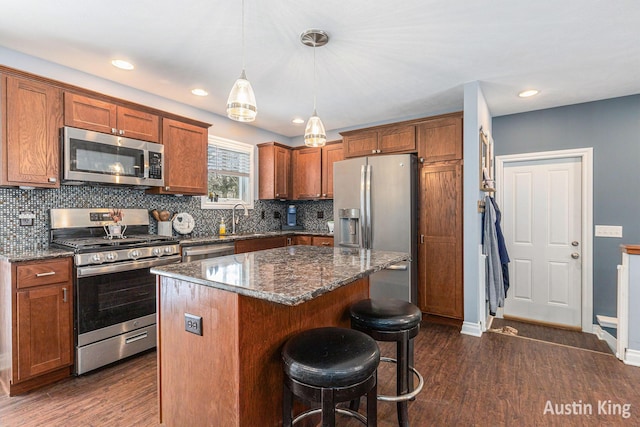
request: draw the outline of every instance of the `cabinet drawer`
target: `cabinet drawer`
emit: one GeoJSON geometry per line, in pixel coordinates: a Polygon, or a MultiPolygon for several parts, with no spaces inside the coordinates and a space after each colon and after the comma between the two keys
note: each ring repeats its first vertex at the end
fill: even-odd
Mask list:
{"type": "Polygon", "coordinates": [[[16,280],[17,288],[24,288],[57,283],[68,282],[71,280],[71,258],[60,258],[62,259],[49,260],[42,262],[25,263],[16,265],[16,280]]]}
{"type": "Polygon", "coordinates": [[[335,238],[331,237],[313,236],[312,243],[312,245],[317,246],[328,246],[330,247],[334,246],[334,239],[335,238]]]}

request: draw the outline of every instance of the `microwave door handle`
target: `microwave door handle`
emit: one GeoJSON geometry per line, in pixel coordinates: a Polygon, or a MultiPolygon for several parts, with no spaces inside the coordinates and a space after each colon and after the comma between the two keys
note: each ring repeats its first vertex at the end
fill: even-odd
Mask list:
{"type": "Polygon", "coordinates": [[[149,178],[149,154],[148,150],[143,150],[142,156],[143,168],[143,178],[145,179],[149,178]]]}

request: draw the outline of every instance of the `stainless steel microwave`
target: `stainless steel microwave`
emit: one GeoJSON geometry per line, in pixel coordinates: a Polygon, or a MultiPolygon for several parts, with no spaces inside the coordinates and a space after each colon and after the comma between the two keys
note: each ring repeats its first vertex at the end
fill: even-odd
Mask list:
{"type": "Polygon", "coordinates": [[[123,185],[149,187],[164,186],[164,145],[119,136],[106,134],[69,127],[63,127],[61,132],[62,146],[62,184],[77,184],[93,183],[109,185],[123,185]]]}

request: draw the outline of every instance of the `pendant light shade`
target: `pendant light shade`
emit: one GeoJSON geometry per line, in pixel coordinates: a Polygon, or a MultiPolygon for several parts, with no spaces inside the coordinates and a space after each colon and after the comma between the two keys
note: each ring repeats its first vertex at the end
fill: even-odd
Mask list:
{"type": "Polygon", "coordinates": [[[323,147],[326,143],[326,135],[325,128],[321,120],[318,116],[316,110],[316,71],[315,48],[327,44],[329,39],[328,34],[321,30],[312,29],[306,31],[301,34],[301,42],[307,46],[310,46],[314,48],[313,71],[313,89],[314,103],[313,112],[306,125],[304,137],[305,145],[309,147],[323,147]]]}
{"type": "Polygon", "coordinates": [[[326,141],[326,134],[324,126],[321,120],[314,109],[314,111],[312,115],[309,119],[306,125],[304,137],[305,145],[311,147],[321,147],[325,145],[326,141]]]}
{"type": "Polygon", "coordinates": [[[236,81],[231,90],[227,103],[227,114],[229,118],[241,122],[249,122],[254,121],[257,114],[257,110],[255,96],[250,82],[246,79],[245,70],[243,69],[240,76],[236,81]]]}
{"type": "Polygon", "coordinates": [[[245,70],[244,49],[245,40],[244,29],[244,0],[242,2],[242,71],[240,76],[236,81],[232,88],[228,98],[226,111],[228,117],[236,121],[243,122],[250,122],[254,121],[257,114],[257,106],[254,93],[251,84],[246,78],[245,70]]]}

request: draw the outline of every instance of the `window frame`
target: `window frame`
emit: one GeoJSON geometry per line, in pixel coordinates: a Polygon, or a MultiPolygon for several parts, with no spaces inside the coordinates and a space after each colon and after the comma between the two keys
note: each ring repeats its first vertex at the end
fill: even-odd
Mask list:
{"type": "MultiPolygon", "coordinates": [[[[255,156],[255,146],[253,145],[212,135],[208,135],[207,156],[209,145],[214,145],[218,147],[235,151],[244,152],[249,154],[249,181],[247,190],[248,192],[249,202],[247,203],[239,199],[226,200],[218,202],[210,201],[208,196],[201,196],[201,209],[231,209],[238,203],[242,203],[249,209],[254,209],[255,166],[254,162],[255,156]]],[[[208,160],[207,163],[207,182],[209,173],[208,166],[208,160]]]]}

